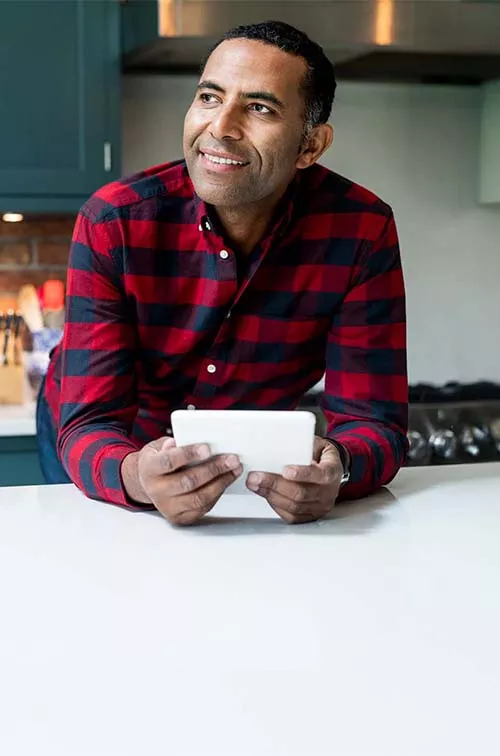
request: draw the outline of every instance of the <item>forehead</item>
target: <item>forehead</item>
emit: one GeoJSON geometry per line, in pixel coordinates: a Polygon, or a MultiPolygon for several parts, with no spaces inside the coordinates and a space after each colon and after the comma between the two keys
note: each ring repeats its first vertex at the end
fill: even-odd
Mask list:
{"type": "Polygon", "coordinates": [[[267,91],[275,94],[284,101],[301,100],[300,86],[307,69],[306,61],[300,57],[285,52],[274,46],[257,41],[241,39],[223,41],[209,57],[201,78],[213,80],[227,91],[233,90],[248,91],[267,91]]]}

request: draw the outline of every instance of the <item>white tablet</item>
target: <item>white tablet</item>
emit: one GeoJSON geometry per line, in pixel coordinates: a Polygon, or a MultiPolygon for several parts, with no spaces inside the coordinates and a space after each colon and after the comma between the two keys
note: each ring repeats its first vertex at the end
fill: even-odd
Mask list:
{"type": "Polygon", "coordinates": [[[251,494],[244,484],[249,471],[271,472],[281,474],[286,465],[310,465],[312,461],[316,418],[312,412],[303,411],[225,410],[176,410],[171,414],[172,430],[177,446],[184,446],[199,443],[208,443],[213,454],[232,453],[238,455],[244,468],[242,475],[227,489],[227,493],[236,494],[251,494]]]}

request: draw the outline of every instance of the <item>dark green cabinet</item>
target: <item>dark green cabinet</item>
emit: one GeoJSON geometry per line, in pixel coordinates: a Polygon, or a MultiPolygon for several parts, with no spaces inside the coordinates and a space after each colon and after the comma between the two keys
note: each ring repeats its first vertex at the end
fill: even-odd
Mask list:
{"type": "Polygon", "coordinates": [[[48,198],[51,209],[77,207],[97,188],[118,176],[120,171],[120,8],[117,0],[16,0],[0,3],[0,210],[45,209],[39,198],[48,198]]]}
{"type": "Polygon", "coordinates": [[[44,483],[39,463],[35,436],[20,436],[18,437],[0,437],[0,486],[40,485],[44,483]]]}
{"type": "Polygon", "coordinates": [[[479,154],[480,165],[479,178],[479,202],[486,204],[500,204],[500,79],[483,84],[482,91],[479,154]]]}

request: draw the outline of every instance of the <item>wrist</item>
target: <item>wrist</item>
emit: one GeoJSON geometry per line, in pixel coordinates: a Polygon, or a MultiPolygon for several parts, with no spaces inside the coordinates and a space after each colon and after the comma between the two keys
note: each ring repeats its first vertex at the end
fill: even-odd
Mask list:
{"type": "Polygon", "coordinates": [[[326,440],[335,447],[339,455],[340,460],[343,472],[341,480],[341,486],[348,482],[350,478],[351,466],[351,456],[349,451],[346,446],[339,442],[328,438],[326,440]]]}
{"type": "Polygon", "coordinates": [[[152,504],[152,501],[144,489],[140,481],[139,470],[139,459],[140,451],[132,452],[125,457],[122,461],[120,469],[122,483],[127,494],[131,501],[137,504],[152,504]]]}

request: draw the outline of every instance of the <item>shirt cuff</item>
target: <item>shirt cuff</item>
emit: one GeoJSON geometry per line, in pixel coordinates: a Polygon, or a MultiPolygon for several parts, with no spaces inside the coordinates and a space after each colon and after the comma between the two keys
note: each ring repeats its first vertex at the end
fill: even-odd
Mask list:
{"type": "Polygon", "coordinates": [[[121,474],[121,469],[122,463],[126,456],[139,450],[135,445],[123,442],[105,446],[97,456],[94,462],[97,472],[96,477],[98,482],[97,491],[99,498],[111,503],[131,508],[153,510],[155,509],[153,505],[141,504],[131,499],[126,491],[121,474]]]}
{"type": "Polygon", "coordinates": [[[345,445],[334,439],[327,437],[324,438],[338,450],[341,461],[342,466],[344,475],[350,473],[351,465],[351,455],[348,449],[345,445]]]}
{"type": "Polygon", "coordinates": [[[367,451],[366,443],[360,438],[353,437],[352,433],[339,431],[333,436],[326,436],[326,439],[338,448],[346,451],[349,459],[349,467],[350,479],[345,485],[346,488],[351,488],[357,484],[363,483],[366,473],[366,467],[367,451]]]}

